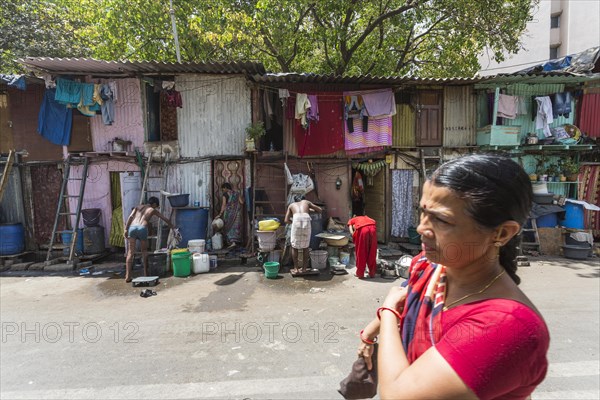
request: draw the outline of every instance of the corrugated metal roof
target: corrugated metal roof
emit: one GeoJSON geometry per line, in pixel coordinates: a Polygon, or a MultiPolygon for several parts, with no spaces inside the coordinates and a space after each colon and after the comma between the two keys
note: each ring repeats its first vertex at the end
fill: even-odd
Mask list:
{"type": "Polygon", "coordinates": [[[346,76],[331,74],[297,73],[268,73],[261,75],[255,75],[251,78],[258,83],[269,83],[273,84],[288,83],[315,83],[370,84],[395,85],[426,84],[439,84],[443,83],[458,84],[467,84],[477,82],[482,78],[422,78],[406,76],[374,76],[370,75],[350,76],[346,76]]]}
{"type": "Polygon", "coordinates": [[[244,62],[214,63],[197,63],[193,62],[173,63],[153,61],[110,61],[87,58],[59,58],[37,57],[27,57],[17,60],[28,68],[34,70],[38,70],[58,75],[59,74],[86,74],[113,76],[130,76],[135,74],[152,75],[161,75],[191,73],[220,74],[262,74],[266,72],[262,63],[244,62]]]}

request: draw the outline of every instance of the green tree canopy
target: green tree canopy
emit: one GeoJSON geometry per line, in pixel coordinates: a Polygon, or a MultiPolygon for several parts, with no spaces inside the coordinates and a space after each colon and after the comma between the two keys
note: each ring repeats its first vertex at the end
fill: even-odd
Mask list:
{"type": "MultiPolygon", "coordinates": [[[[530,18],[531,0],[213,0],[205,2],[194,0],[173,0],[181,51],[182,61],[261,61],[268,70],[286,72],[294,71],[322,73],[392,75],[412,74],[422,76],[471,76],[479,69],[477,57],[487,46],[500,61],[504,52],[516,52],[519,48],[519,38],[530,18]]],[[[2,12],[1,29],[11,33],[11,40],[0,40],[3,55],[88,56],[104,59],[131,59],[175,61],[175,50],[168,0],[34,0],[2,12]]]]}

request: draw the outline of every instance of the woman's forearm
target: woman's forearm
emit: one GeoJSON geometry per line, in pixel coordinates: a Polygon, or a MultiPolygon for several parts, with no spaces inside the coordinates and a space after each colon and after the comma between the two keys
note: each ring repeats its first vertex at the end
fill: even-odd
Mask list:
{"type": "Polygon", "coordinates": [[[409,363],[403,347],[398,327],[398,319],[395,314],[389,311],[381,310],[381,320],[379,329],[378,370],[380,397],[383,399],[387,398],[386,394],[396,392],[392,390],[403,371],[409,366],[409,363]]]}

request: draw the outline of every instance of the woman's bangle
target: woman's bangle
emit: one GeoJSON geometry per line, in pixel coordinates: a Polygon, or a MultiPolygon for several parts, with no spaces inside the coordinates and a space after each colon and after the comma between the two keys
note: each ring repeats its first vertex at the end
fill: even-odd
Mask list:
{"type": "Polygon", "coordinates": [[[386,310],[391,312],[396,316],[398,320],[401,320],[401,316],[399,312],[397,310],[387,307],[381,307],[377,309],[377,317],[380,321],[381,317],[380,315],[381,311],[386,310]]]}
{"type": "Polygon", "coordinates": [[[372,339],[374,340],[368,340],[370,339],[366,338],[363,336],[364,330],[361,330],[359,335],[362,342],[366,344],[371,345],[375,344],[377,342],[377,338],[372,339]]]}

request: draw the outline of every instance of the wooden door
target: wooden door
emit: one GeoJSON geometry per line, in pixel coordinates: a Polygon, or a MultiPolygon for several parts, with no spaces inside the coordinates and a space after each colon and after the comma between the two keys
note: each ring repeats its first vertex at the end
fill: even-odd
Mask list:
{"type": "Polygon", "coordinates": [[[377,235],[377,240],[382,243],[386,241],[386,237],[385,233],[387,228],[385,193],[386,184],[385,186],[386,177],[385,168],[382,168],[380,172],[372,178],[372,185],[368,184],[365,184],[364,198],[364,206],[365,214],[376,221],[377,235]]]}
{"type": "Polygon", "coordinates": [[[442,141],[443,120],[442,111],[442,102],[443,96],[441,91],[420,91],[417,97],[416,112],[417,134],[417,146],[442,146],[442,141]]]}
{"type": "Polygon", "coordinates": [[[68,152],[90,152],[94,150],[91,135],[90,118],[100,118],[99,116],[93,117],[88,117],[83,115],[77,111],[74,111],[72,118],[72,130],[70,143],[68,147],[68,152]]]}
{"type": "Polygon", "coordinates": [[[13,142],[12,123],[10,119],[9,104],[9,97],[7,93],[0,93],[0,153],[8,153],[10,149],[14,149],[13,142]]]}

